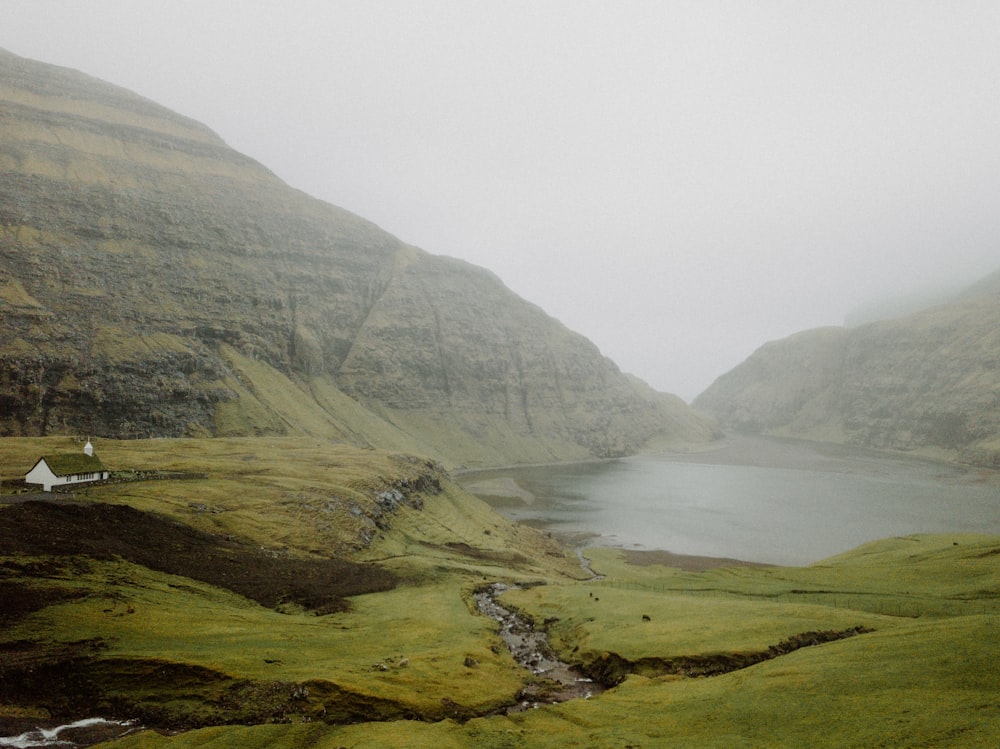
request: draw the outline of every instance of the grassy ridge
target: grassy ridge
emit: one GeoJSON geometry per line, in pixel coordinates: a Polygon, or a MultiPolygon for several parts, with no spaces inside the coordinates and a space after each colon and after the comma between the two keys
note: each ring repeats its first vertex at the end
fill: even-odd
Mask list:
{"type": "Polygon", "coordinates": [[[392,588],[395,583],[393,575],[375,564],[361,564],[343,559],[321,558],[304,559],[272,552],[233,538],[200,532],[180,523],[123,505],[60,503],[32,501],[6,507],[0,527],[0,554],[16,557],[47,557],[56,565],[71,557],[86,557],[97,560],[119,559],[154,570],[211,584],[240,594],[268,608],[300,607],[319,614],[347,609],[344,597],[392,588]]]}
{"type": "MultiPolygon", "coordinates": [[[[334,721],[420,716],[426,718],[467,717],[508,703],[529,677],[506,656],[491,626],[470,603],[473,588],[484,579],[536,578],[580,571],[554,544],[530,529],[518,528],[451,483],[438,467],[424,460],[308,439],[220,439],[98,443],[103,462],[118,472],[186,471],[198,478],[142,481],[78,488],[75,499],[83,508],[0,504],[0,517],[14,533],[6,556],[0,549],[0,589],[24,602],[0,631],[0,704],[0,720],[27,710],[30,715],[107,713],[139,715],[149,723],[188,727],[213,723],[277,721],[291,715],[334,721]],[[261,568],[318,569],[342,559],[391,570],[398,587],[385,593],[350,596],[350,610],[318,617],[307,600],[262,598],[263,606],[240,594],[254,577],[218,564],[223,573],[241,576],[230,583],[194,568],[187,575],[169,574],[159,558],[142,556],[166,543],[159,555],[216,537],[216,547],[196,550],[197,564],[212,565],[212,554],[237,558],[259,548],[261,568]],[[59,517],[86,514],[93,528],[80,527],[81,542],[41,521],[31,527],[23,518],[46,513],[59,517]],[[133,549],[113,536],[115,532],[151,548],[133,549]],[[147,519],[142,512],[169,519],[167,526],[147,519]],[[40,677],[25,681],[29,668],[40,677]]],[[[80,448],[71,439],[0,439],[2,465],[30,466],[38,454],[80,448]]]]}
{"type": "MultiPolygon", "coordinates": [[[[443,718],[451,713],[466,714],[504,703],[519,689],[524,677],[505,657],[490,650],[493,640],[488,621],[472,615],[453,579],[436,586],[406,587],[384,594],[355,597],[351,612],[320,617],[284,614],[249,604],[247,600],[186,579],[162,575],[126,563],[102,563],[61,580],[61,585],[89,593],[84,599],[49,606],[5,630],[4,639],[11,643],[26,642],[58,643],[101,641],[100,662],[87,668],[88,680],[109,684],[123,662],[185,665],[175,679],[161,682],[149,701],[134,700],[133,708],[149,716],[150,702],[175,702],[172,714],[159,716],[173,726],[239,720],[244,716],[219,704],[216,691],[240,679],[263,685],[278,683],[305,684],[311,694],[286,710],[317,719],[342,707],[343,693],[349,693],[368,717],[414,715],[443,718]],[[189,683],[195,667],[227,676],[216,685],[203,679],[189,683]],[[477,661],[474,669],[464,665],[467,657],[477,661]],[[194,708],[180,703],[202,703],[194,708]]],[[[139,692],[148,686],[140,678],[116,689],[139,692]]],[[[105,710],[114,705],[114,689],[102,699],[105,710]]]]}
{"type": "MultiPolygon", "coordinates": [[[[434,465],[403,456],[315,439],[270,437],[260,438],[99,441],[95,450],[111,471],[179,471],[207,475],[199,481],[153,481],[77,489],[78,495],[164,514],[203,530],[238,535],[273,549],[289,548],[296,553],[343,554],[364,545],[362,530],[374,528],[365,518],[375,513],[377,494],[405,484],[415,485],[436,473],[434,465]]],[[[82,451],[82,444],[71,438],[21,438],[0,440],[0,464],[16,476],[22,476],[43,452],[82,451]]]]}

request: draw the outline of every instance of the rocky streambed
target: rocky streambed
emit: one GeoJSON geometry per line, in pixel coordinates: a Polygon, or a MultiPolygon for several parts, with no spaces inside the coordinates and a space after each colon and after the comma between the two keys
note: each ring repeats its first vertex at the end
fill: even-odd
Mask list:
{"type": "Polygon", "coordinates": [[[578,698],[587,698],[604,691],[604,687],[585,675],[575,667],[558,659],[550,647],[546,633],[536,628],[533,623],[501,605],[497,599],[505,592],[518,587],[495,583],[475,593],[476,603],[481,613],[498,622],[500,626],[499,634],[517,662],[535,675],[536,680],[519,694],[517,706],[506,709],[508,713],[534,708],[544,704],[552,704],[578,698]]]}
{"type": "Polygon", "coordinates": [[[25,749],[39,747],[62,747],[67,748],[88,746],[119,738],[141,729],[134,721],[122,721],[99,718],[90,718],[76,721],[72,723],[47,727],[38,726],[25,730],[22,734],[11,736],[0,736],[0,749],[25,749]]]}

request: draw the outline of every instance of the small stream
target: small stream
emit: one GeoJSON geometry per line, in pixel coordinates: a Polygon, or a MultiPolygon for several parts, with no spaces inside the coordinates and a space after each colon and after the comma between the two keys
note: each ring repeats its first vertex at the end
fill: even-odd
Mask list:
{"type": "Polygon", "coordinates": [[[119,721],[100,718],[89,718],[50,728],[38,727],[16,736],[0,737],[0,749],[26,749],[38,747],[81,747],[112,740],[142,729],[133,721],[119,721]]]}
{"type": "Polygon", "coordinates": [[[591,567],[590,562],[584,554],[584,547],[578,546],[576,549],[576,553],[582,570],[591,576],[588,582],[604,579],[605,576],[597,573],[591,567]]]}
{"type": "Polygon", "coordinates": [[[587,699],[605,690],[602,685],[585,676],[573,666],[558,659],[549,645],[546,633],[537,629],[530,623],[498,602],[498,597],[507,591],[518,587],[496,582],[487,588],[474,594],[480,613],[498,622],[500,629],[499,633],[515,660],[539,678],[539,682],[528,687],[519,695],[519,704],[506,711],[510,713],[538,707],[543,704],[552,704],[579,698],[587,699]]]}

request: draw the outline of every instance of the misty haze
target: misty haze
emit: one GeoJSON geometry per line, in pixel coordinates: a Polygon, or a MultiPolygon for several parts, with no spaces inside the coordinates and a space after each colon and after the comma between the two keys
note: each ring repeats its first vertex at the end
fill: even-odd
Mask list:
{"type": "Polygon", "coordinates": [[[1000,284],[997,146],[1000,9],[982,5],[513,2],[154,3],[14,1],[5,4],[0,47],[0,746],[197,747],[992,746],[1000,737],[1000,670],[1000,284]]]}

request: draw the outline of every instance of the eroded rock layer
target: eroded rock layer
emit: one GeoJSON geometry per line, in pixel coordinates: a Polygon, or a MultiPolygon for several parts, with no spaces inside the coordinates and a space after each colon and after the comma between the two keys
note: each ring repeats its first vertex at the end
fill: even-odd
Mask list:
{"type": "Polygon", "coordinates": [[[80,74],[0,52],[0,428],[0,434],[45,434],[69,431],[115,437],[305,433],[433,455],[451,465],[479,465],[616,455],[632,452],[654,437],[694,440],[711,437],[711,428],[682,403],[626,376],[592,344],[509,291],[495,276],[480,268],[410,247],[369,222],[290,188],[258,163],[232,150],[208,129],[139,96],[80,74]]]}
{"type": "Polygon", "coordinates": [[[721,377],[694,402],[696,406],[716,416],[728,429],[826,440],[882,449],[915,451],[1000,468],[1000,274],[993,274],[948,303],[898,318],[875,322],[854,328],[830,328],[808,331],[762,346],[745,362],[721,377]]]}

